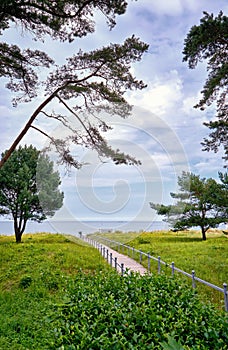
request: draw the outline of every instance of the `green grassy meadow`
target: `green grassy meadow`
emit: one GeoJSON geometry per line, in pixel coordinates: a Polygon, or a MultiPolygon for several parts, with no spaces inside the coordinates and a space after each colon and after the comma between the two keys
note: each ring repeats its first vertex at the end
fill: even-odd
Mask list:
{"type": "MultiPolygon", "coordinates": [[[[130,246],[156,257],[160,256],[162,260],[168,264],[175,263],[175,266],[191,274],[193,269],[195,272],[196,276],[220,287],[223,288],[223,283],[228,283],[228,238],[220,231],[209,231],[206,241],[202,241],[200,232],[196,231],[169,232],[165,231],[158,231],[156,232],[130,233],[112,233],[91,235],[91,238],[97,238],[104,237],[130,246]]],[[[201,284],[197,283],[197,289],[204,299],[212,302],[219,306],[223,307],[224,303],[223,294],[201,284]]],[[[157,272],[157,261],[151,260],[151,272],[157,272]]],[[[164,265],[161,265],[163,271],[170,275],[172,270],[164,265]]],[[[142,263],[147,268],[148,261],[146,256],[143,256],[142,263]]],[[[135,254],[135,258],[139,261],[139,254],[135,254]]],[[[128,253],[127,248],[122,252],[128,253]]],[[[188,278],[189,284],[191,284],[191,280],[188,278]]],[[[112,248],[116,248],[114,244],[112,248]]],[[[131,251],[129,254],[132,255],[131,251]]]]}
{"type": "Polygon", "coordinates": [[[54,337],[54,330],[50,331],[47,322],[48,312],[55,303],[61,302],[64,298],[67,281],[82,270],[86,273],[94,274],[98,271],[105,271],[109,269],[98,252],[94,249],[83,242],[69,235],[69,237],[57,234],[51,234],[41,233],[39,234],[23,235],[23,243],[16,245],[14,236],[0,236],[0,349],[5,350],[12,349],[16,350],[27,349],[48,349],[50,340],[54,337]]]}
{"type": "MultiPolygon", "coordinates": [[[[228,350],[228,315],[209,305],[202,304],[195,293],[177,278],[155,274],[143,276],[133,274],[122,277],[109,267],[97,250],[73,236],[56,234],[40,233],[23,236],[23,243],[15,244],[14,237],[0,236],[0,350],[91,350],[127,350],[172,349],[187,350],[191,349],[196,350],[228,350]]],[[[143,237],[131,234],[132,244],[138,244],[143,237]]]]}

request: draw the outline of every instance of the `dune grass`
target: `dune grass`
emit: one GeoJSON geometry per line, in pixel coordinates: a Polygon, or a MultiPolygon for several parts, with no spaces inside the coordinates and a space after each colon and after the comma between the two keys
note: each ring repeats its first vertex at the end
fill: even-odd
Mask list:
{"type": "MultiPolygon", "coordinates": [[[[220,287],[223,288],[223,283],[228,283],[228,238],[220,231],[215,231],[211,230],[207,235],[207,241],[202,241],[200,232],[196,231],[184,231],[176,233],[165,231],[134,233],[119,233],[95,234],[94,238],[104,237],[113,240],[124,243],[130,246],[156,257],[160,256],[162,260],[168,264],[175,263],[175,266],[189,273],[195,271],[196,276],[220,287]]],[[[204,300],[208,300],[223,308],[224,303],[223,294],[201,284],[197,283],[197,289],[202,296],[204,300]]],[[[157,262],[151,261],[151,272],[157,272],[157,262]]],[[[162,268],[165,273],[171,274],[171,269],[162,264],[162,268]]],[[[147,268],[148,261],[146,256],[143,256],[142,263],[147,268]]],[[[139,260],[139,254],[134,256],[139,260]]],[[[124,253],[128,253],[127,248],[124,253]]],[[[188,284],[191,284],[190,279],[188,284]]]]}
{"type": "Polygon", "coordinates": [[[0,350],[12,349],[16,350],[33,349],[49,349],[50,340],[54,337],[47,324],[47,314],[55,303],[62,302],[65,294],[66,282],[80,271],[87,273],[94,274],[98,271],[106,271],[110,269],[96,250],[78,239],[58,234],[53,234],[39,233],[41,234],[23,235],[23,243],[16,245],[14,236],[0,236],[0,350]]]}
{"type": "Polygon", "coordinates": [[[89,271],[104,268],[104,263],[96,251],[78,239],[77,241],[73,242],[66,236],[54,234],[39,233],[41,234],[23,235],[23,244],[15,244],[14,237],[8,237],[0,236],[0,286],[1,290],[12,290],[15,285],[16,289],[21,279],[32,274],[35,282],[41,282],[46,278],[53,281],[54,275],[58,276],[70,274],[74,274],[81,269],[89,271]]]}

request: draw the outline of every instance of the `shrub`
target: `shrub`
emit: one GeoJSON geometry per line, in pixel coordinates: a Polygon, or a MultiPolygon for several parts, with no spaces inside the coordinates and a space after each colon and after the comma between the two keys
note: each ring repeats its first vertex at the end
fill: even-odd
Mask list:
{"type": "Polygon", "coordinates": [[[140,276],[136,274],[126,275],[122,277],[114,273],[98,274],[93,276],[82,274],[77,275],[74,281],[68,284],[67,298],[65,303],[57,306],[52,318],[52,325],[55,329],[56,338],[50,349],[95,349],[99,350],[114,349],[161,349],[161,344],[165,344],[167,340],[172,343],[184,344],[184,349],[196,349],[205,350],[228,349],[228,339],[227,330],[228,322],[227,317],[210,306],[201,304],[194,292],[182,285],[174,278],[167,277],[163,275],[157,276],[140,276]]]}

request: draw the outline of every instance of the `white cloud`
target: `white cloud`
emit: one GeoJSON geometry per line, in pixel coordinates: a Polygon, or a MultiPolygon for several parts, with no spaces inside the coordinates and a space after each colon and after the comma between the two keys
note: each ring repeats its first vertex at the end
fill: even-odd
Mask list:
{"type": "Polygon", "coordinates": [[[153,14],[165,16],[171,16],[176,17],[185,15],[185,16],[189,15],[190,16],[196,14],[201,15],[203,11],[215,11],[221,8],[227,9],[227,5],[225,1],[221,0],[217,0],[216,2],[208,0],[201,0],[200,2],[197,0],[158,0],[160,1],[154,0],[141,0],[139,4],[140,5],[149,12],[153,14]]]}
{"type": "Polygon", "coordinates": [[[148,84],[148,88],[140,94],[136,93],[130,97],[129,101],[133,104],[138,106],[142,106],[146,109],[157,115],[161,116],[165,114],[170,110],[182,99],[182,89],[183,87],[182,82],[178,75],[178,72],[175,70],[158,77],[156,77],[153,81],[148,84]]]}
{"type": "Polygon", "coordinates": [[[183,1],[179,0],[171,0],[173,1],[162,0],[156,1],[158,0],[144,0],[143,3],[145,5],[151,9],[151,11],[155,12],[156,14],[163,15],[172,15],[174,16],[179,15],[182,13],[183,9],[183,1]]]}
{"type": "Polygon", "coordinates": [[[200,158],[195,158],[195,162],[192,167],[192,171],[198,174],[202,177],[210,177],[218,179],[218,172],[224,172],[223,165],[221,159],[223,155],[223,153],[222,152],[216,153],[217,154],[213,153],[204,152],[204,157],[200,158]]]}
{"type": "Polygon", "coordinates": [[[191,115],[196,113],[196,109],[193,107],[196,105],[200,98],[200,93],[197,93],[199,94],[193,96],[189,96],[185,98],[184,98],[183,102],[182,111],[186,114],[191,115]]]}

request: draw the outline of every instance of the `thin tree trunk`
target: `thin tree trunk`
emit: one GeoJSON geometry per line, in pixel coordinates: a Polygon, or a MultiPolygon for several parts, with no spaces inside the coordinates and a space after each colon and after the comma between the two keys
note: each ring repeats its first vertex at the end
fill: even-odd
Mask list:
{"type": "Polygon", "coordinates": [[[201,227],[202,236],[202,240],[205,241],[206,241],[206,231],[204,227],[201,227]]]}
{"type": "Polygon", "coordinates": [[[204,206],[202,209],[202,227],[201,225],[202,239],[204,241],[206,241],[206,232],[208,228],[209,227],[205,227],[204,222],[206,215],[206,210],[204,206]]]}

